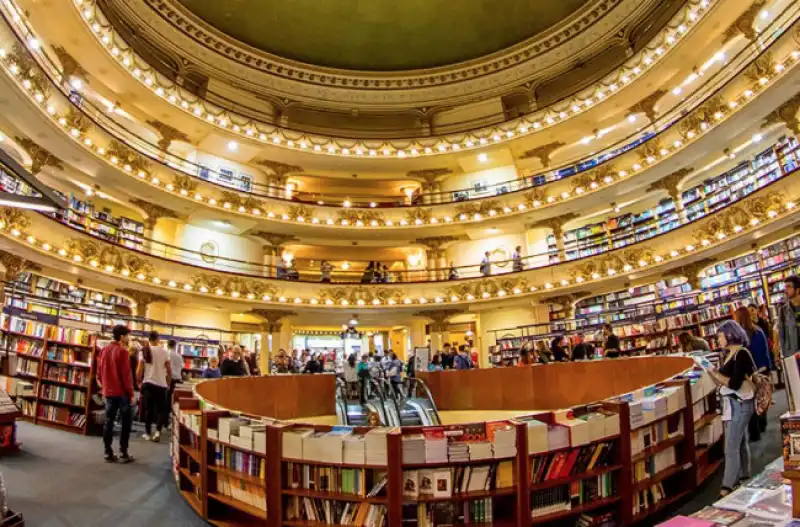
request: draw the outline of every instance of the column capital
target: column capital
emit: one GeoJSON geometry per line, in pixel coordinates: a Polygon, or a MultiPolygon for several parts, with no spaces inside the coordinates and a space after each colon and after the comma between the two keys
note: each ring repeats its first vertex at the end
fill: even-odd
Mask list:
{"type": "Polygon", "coordinates": [[[28,153],[31,158],[32,162],[30,169],[32,174],[36,175],[44,168],[49,166],[62,171],[64,167],[62,160],[54,155],[48,150],[40,146],[39,144],[28,138],[23,136],[15,136],[15,142],[28,153]]]}
{"type": "Polygon", "coordinates": [[[550,164],[550,156],[558,149],[567,145],[559,140],[551,143],[544,144],[523,152],[519,159],[523,160],[525,159],[538,158],[544,168],[549,168],[550,164]]]}
{"type": "Polygon", "coordinates": [[[693,167],[685,167],[664,177],[652,183],[647,187],[646,192],[651,192],[659,190],[666,190],[670,196],[675,201],[679,195],[679,184],[694,170],[693,167]]]}
{"type": "Polygon", "coordinates": [[[52,50],[56,55],[61,66],[62,73],[64,77],[69,78],[74,76],[81,77],[84,83],[88,82],[88,73],[80,64],[66,49],[59,45],[53,45],[52,50]]]}
{"type": "Polygon", "coordinates": [[[437,236],[435,237],[431,237],[419,238],[413,241],[415,244],[424,245],[428,249],[435,252],[444,249],[447,245],[459,240],[459,237],[453,236],[437,236]]]}
{"type": "Polygon", "coordinates": [[[3,267],[3,279],[7,282],[11,282],[17,279],[22,272],[36,270],[41,270],[40,266],[20,256],[6,251],[0,250],[0,263],[3,267]]]}
{"type": "Polygon", "coordinates": [[[132,299],[136,304],[135,308],[137,313],[145,314],[148,306],[153,303],[164,303],[169,302],[168,298],[162,295],[140,290],[140,289],[123,288],[117,290],[119,293],[132,299]]]}
{"type": "Polygon", "coordinates": [[[702,271],[715,263],[715,259],[711,258],[706,258],[674,269],[668,272],[663,274],[663,278],[668,278],[685,277],[693,289],[701,289],[701,279],[698,275],[702,271]]]}
{"type": "Polygon", "coordinates": [[[463,310],[453,309],[443,309],[441,310],[426,311],[418,312],[413,314],[414,317],[423,317],[431,320],[434,327],[446,326],[448,319],[465,312],[463,310]]]}
{"type": "Polygon", "coordinates": [[[291,173],[300,172],[304,171],[303,167],[297,165],[293,165],[277,161],[263,159],[255,162],[255,164],[266,168],[276,175],[281,178],[291,173]]]}
{"type": "Polygon", "coordinates": [[[420,180],[426,183],[434,183],[442,177],[454,173],[450,168],[431,168],[429,169],[414,170],[407,172],[407,177],[413,179],[420,180]]]}
{"type": "Polygon", "coordinates": [[[542,300],[543,303],[558,304],[563,306],[567,306],[571,309],[573,309],[575,303],[581,299],[589,296],[592,293],[588,291],[579,291],[571,293],[544,298],[542,300]]]}
{"type": "Polygon", "coordinates": [[[800,92],[767,115],[762,125],[762,129],[774,124],[784,123],[794,134],[800,134],[800,120],[797,116],[800,105],[800,92]]]}
{"type": "Polygon", "coordinates": [[[251,230],[244,233],[245,236],[249,236],[257,238],[266,243],[264,247],[271,246],[276,249],[289,242],[297,240],[295,236],[287,234],[276,233],[260,230],[251,230]]]}
{"type": "Polygon", "coordinates": [[[158,146],[163,150],[167,150],[173,141],[180,141],[192,144],[188,135],[173,127],[158,120],[153,119],[145,122],[159,133],[161,137],[158,142],[158,146]]]}
{"type": "Polygon", "coordinates": [[[145,221],[145,226],[149,229],[153,229],[157,221],[162,218],[179,218],[178,214],[170,209],[164,207],[139,198],[131,198],[130,202],[144,211],[147,217],[145,221]]]}
{"type": "Polygon", "coordinates": [[[247,313],[260,319],[267,324],[274,324],[279,322],[286,317],[298,316],[296,312],[276,310],[260,308],[256,308],[251,310],[247,313]]]}
{"type": "Polygon", "coordinates": [[[547,228],[552,230],[557,239],[563,235],[563,226],[568,222],[581,217],[576,213],[567,213],[562,215],[537,221],[526,225],[526,229],[530,229],[547,228]]]}
{"type": "Polygon", "coordinates": [[[652,124],[657,118],[655,107],[659,100],[668,93],[667,90],[662,89],[658,89],[632,106],[628,110],[627,115],[634,115],[638,113],[644,113],[652,124]]]}
{"type": "Polygon", "coordinates": [[[759,13],[766,3],[766,0],[756,0],[723,32],[723,45],[727,43],[738,35],[742,35],[750,41],[755,41],[758,35],[753,26],[759,13]]]}

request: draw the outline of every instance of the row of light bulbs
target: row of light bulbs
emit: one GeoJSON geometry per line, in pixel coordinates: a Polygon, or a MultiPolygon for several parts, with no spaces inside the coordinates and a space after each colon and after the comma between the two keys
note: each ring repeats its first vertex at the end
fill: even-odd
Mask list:
{"type": "Polygon", "coordinates": [[[82,17],[105,49],[138,80],[159,97],[176,107],[221,129],[262,143],[330,155],[385,158],[401,158],[434,155],[478,148],[491,144],[495,144],[542,130],[588,111],[609,96],[631,83],[655,65],[708,11],[711,0],[694,1],[684,8],[682,21],[675,26],[664,29],[654,40],[661,42],[654,47],[642,49],[636,58],[629,60],[627,64],[636,63],[610,75],[569,102],[562,103],[561,110],[546,109],[501,127],[493,127],[475,131],[462,138],[442,138],[436,143],[429,144],[408,140],[402,142],[407,146],[400,146],[390,140],[379,147],[351,139],[310,136],[260,123],[214,106],[161,77],[150,67],[142,67],[143,61],[103,17],[94,0],[73,0],[82,17]],[[269,132],[260,131],[268,126],[269,132]]]}
{"type": "MultiPolygon", "coordinates": [[[[76,141],[114,166],[154,186],[187,198],[229,211],[272,219],[319,225],[350,227],[398,227],[432,225],[443,223],[472,222],[503,215],[526,211],[530,206],[534,208],[551,205],[597,190],[602,186],[614,183],[615,177],[609,175],[600,183],[591,183],[588,188],[578,187],[570,191],[565,190],[558,196],[548,196],[544,202],[520,203],[488,210],[485,214],[477,213],[470,214],[448,215],[427,219],[372,220],[368,221],[341,219],[297,216],[292,218],[286,213],[277,213],[256,208],[248,209],[243,206],[234,207],[232,203],[205,196],[199,192],[191,193],[170,183],[165,183],[156,175],[151,176],[141,170],[134,173],[132,166],[123,163],[115,156],[96,144],[78,129],[71,127],[65,116],[59,115],[56,107],[49,103],[45,108],[46,112],[57,123],[76,141]]],[[[699,130],[687,132],[687,142],[677,140],[639,163],[634,163],[626,169],[617,172],[616,179],[621,179],[638,172],[666,157],[673,155],[692,141],[697,140],[729,116],[740,106],[755,96],[755,91],[764,89],[772,82],[765,77],[752,89],[746,89],[739,96],[728,101],[728,112],[719,111],[712,116],[714,123],[701,123],[699,130]]],[[[776,76],[783,74],[800,58],[800,51],[793,51],[781,62],[775,66],[776,76]]],[[[38,104],[45,106],[44,96],[36,90],[29,79],[22,79],[21,84],[38,104]]],[[[7,66],[10,73],[19,76],[20,70],[13,63],[7,66]]],[[[346,200],[342,205],[347,209],[351,204],[346,200]]],[[[0,58],[7,54],[0,47],[0,58]]]]}
{"type": "MultiPolygon", "coordinates": [[[[188,190],[177,188],[171,183],[165,184],[156,176],[150,176],[142,171],[138,171],[137,176],[153,185],[209,205],[245,214],[301,223],[320,224],[345,227],[394,227],[419,226],[431,224],[480,221],[488,217],[527,211],[529,204],[523,203],[490,210],[485,214],[475,213],[431,218],[426,221],[420,218],[414,219],[356,221],[328,218],[323,220],[317,217],[307,218],[303,216],[291,217],[286,213],[278,214],[256,208],[249,210],[243,206],[234,208],[233,204],[210,197],[205,197],[202,193],[196,192],[191,196],[188,190]]],[[[57,109],[52,105],[48,105],[46,109],[48,114],[70,133],[69,135],[96,154],[104,157],[107,161],[129,173],[133,172],[132,166],[122,164],[116,157],[106,152],[104,148],[95,145],[89,137],[84,137],[81,131],[76,128],[71,128],[65,117],[57,115],[57,109]]],[[[588,190],[579,186],[571,191],[563,191],[558,197],[550,196],[543,203],[535,201],[529,205],[535,208],[545,205],[550,205],[598,189],[601,185],[593,182],[588,190]]],[[[684,146],[682,141],[676,140],[671,146],[644,160],[645,165],[654,164],[658,158],[673,154],[684,146]]],[[[782,62],[776,65],[776,73],[780,74],[800,56],[800,52],[794,51],[782,62]]],[[[756,94],[748,88],[739,97],[729,101],[729,108],[734,109],[743,101],[751,98],[756,94]]],[[[688,133],[687,138],[691,140],[710,130],[715,124],[701,123],[700,130],[688,133]]],[[[627,169],[617,172],[618,177],[623,178],[644,168],[640,163],[635,163],[627,169]]],[[[22,79],[22,86],[31,93],[34,85],[27,79],[22,79]]],[[[37,91],[31,94],[39,104],[44,104],[44,96],[37,91]]],[[[763,88],[769,83],[769,79],[762,77],[755,89],[763,88]]],[[[42,45],[32,38],[28,43],[29,48],[38,49],[42,45]]],[[[606,185],[614,183],[614,177],[608,175],[602,183],[606,185]]],[[[19,69],[12,63],[8,70],[13,74],[19,74],[19,69]]],[[[715,120],[720,121],[726,117],[721,111],[713,116],[715,120]]],[[[351,204],[346,201],[342,204],[346,209],[351,204]]],[[[0,57],[5,55],[4,50],[0,49],[0,57]]]]}
{"type": "MultiPolygon", "coordinates": [[[[221,288],[211,289],[205,286],[196,287],[189,283],[182,283],[171,279],[149,276],[143,272],[134,272],[126,268],[118,269],[112,265],[102,265],[98,259],[93,258],[85,261],[84,257],[65,248],[58,248],[47,242],[43,242],[32,235],[23,233],[19,228],[7,226],[4,220],[0,220],[0,231],[8,232],[13,238],[23,239],[31,246],[46,253],[53,253],[65,260],[94,269],[101,269],[110,274],[118,273],[125,278],[134,278],[140,282],[149,282],[156,286],[198,294],[283,304],[338,306],[344,307],[352,305],[348,299],[342,299],[337,302],[332,299],[308,298],[279,296],[275,298],[269,294],[264,294],[258,300],[255,294],[236,291],[227,291],[221,288]]],[[[598,280],[633,271],[635,266],[626,264],[619,269],[609,268],[605,276],[597,272],[586,278],[579,276],[573,280],[563,279],[557,282],[546,282],[540,287],[533,285],[526,288],[516,287],[509,290],[500,289],[494,293],[484,292],[478,297],[470,293],[462,297],[454,294],[448,297],[436,296],[430,299],[423,296],[416,298],[406,297],[401,300],[390,298],[385,301],[375,298],[368,302],[360,298],[354,304],[360,306],[405,305],[434,303],[438,304],[490,299],[536,292],[542,290],[551,290],[583,283],[589,280],[598,280]]],[[[667,253],[653,256],[651,261],[644,259],[638,261],[638,267],[642,269],[695,253],[699,248],[693,244],[688,244],[680,249],[674,249],[667,253]]],[[[770,210],[767,217],[774,219],[782,213],[792,212],[796,207],[795,201],[788,201],[781,212],[770,210]]],[[[747,226],[738,225],[734,226],[734,233],[739,234],[756,227],[761,223],[754,217],[747,226]]],[[[722,242],[727,236],[723,234],[714,240],[702,240],[700,246],[705,247],[722,242]]]]}

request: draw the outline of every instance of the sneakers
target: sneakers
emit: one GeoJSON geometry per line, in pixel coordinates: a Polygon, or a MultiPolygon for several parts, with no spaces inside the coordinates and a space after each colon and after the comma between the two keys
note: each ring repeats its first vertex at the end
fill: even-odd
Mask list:
{"type": "Polygon", "coordinates": [[[113,463],[117,461],[118,457],[112,452],[107,452],[104,457],[104,460],[108,463],[113,463]]]}
{"type": "Polygon", "coordinates": [[[126,452],[120,454],[119,459],[120,463],[126,464],[131,463],[135,461],[135,458],[128,453],[126,452]]]}
{"type": "Polygon", "coordinates": [[[146,441],[152,441],[153,439],[154,438],[150,435],[146,433],[142,435],[142,439],[146,441]]]}
{"type": "Polygon", "coordinates": [[[160,431],[156,431],[153,435],[151,440],[154,442],[158,442],[160,441],[161,433],[160,431]]]}

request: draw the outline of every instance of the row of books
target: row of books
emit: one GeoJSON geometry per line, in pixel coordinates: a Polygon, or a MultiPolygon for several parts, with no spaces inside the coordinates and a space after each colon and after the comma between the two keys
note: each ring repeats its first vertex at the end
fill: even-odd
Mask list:
{"type": "Polygon", "coordinates": [[[216,478],[216,488],[218,493],[238,501],[245,503],[262,511],[266,512],[267,508],[266,495],[266,486],[245,482],[242,479],[217,473],[216,478]]]}
{"type": "Polygon", "coordinates": [[[487,440],[481,441],[459,441],[443,427],[431,427],[426,429],[420,434],[407,435],[402,437],[402,456],[404,464],[411,465],[430,463],[462,462],[474,460],[499,459],[512,457],[516,455],[516,432],[513,427],[503,422],[487,423],[487,440]]]}
{"type": "Polygon", "coordinates": [[[677,412],[686,407],[685,393],[683,387],[675,386],[656,388],[647,391],[641,389],[634,393],[629,401],[631,428],[636,429],[677,412]]]}
{"type": "Polygon", "coordinates": [[[82,351],[78,351],[71,348],[63,347],[60,346],[56,348],[51,348],[47,350],[46,357],[47,359],[71,364],[71,365],[84,366],[89,366],[88,362],[84,360],[89,354],[88,350],[82,351]]]}
{"type": "Polygon", "coordinates": [[[393,430],[389,428],[374,428],[363,434],[354,434],[352,429],[348,427],[335,427],[329,432],[318,432],[313,429],[303,428],[296,428],[284,431],[282,435],[282,456],[287,459],[302,460],[342,464],[361,464],[385,466],[387,462],[387,434],[393,430]]]}
{"type": "Polygon", "coordinates": [[[38,418],[69,425],[77,427],[83,427],[86,423],[86,414],[70,411],[65,408],[46,404],[39,404],[36,412],[38,418]]]}
{"type": "Polygon", "coordinates": [[[667,469],[671,468],[677,464],[676,448],[673,446],[649,456],[642,460],[635,462],[633,466],[633,482],[639,482],[644,481],[667,469]]]}
{"type": "Polygon", "coordinates": [[[231,448],[217,442],[214,446],[214,462],[216,466],[220,466],[238,472],[262,479],[265,479],[265,458],[231,448]]]}
{"type": "Polygon", "coordinates": [[[88,330],[65,326],[56,326],[51,336],[50,340],[54,340],[63,343],[67,343],[81,345],[89,345],[93,333],[88,330]]]}
{"type": "Polygon", "coordinates": [[[350,525],[356,527],[381,527],[386,523],[387,515],[387,507],[383,505],[361,502],[357,503],[319,499],[304,497],[291,497],[285,507],[286,519],[290,521],[305,521],[323,523],[331,525],[350,525]]]}
{"type": "Polygon", "coordinates": [[[44,323],[33,320],[24,319],[16,317],[9,317],[7,325],[5,329],[11,332],[44,339],[49,337],[52,333],[51,330],[52,326],[44,323]]]}
{"type": "Polygon", "coordinates": [[[592,501],[616,495],[617,489],[616,481],[612,474],[605,474],[585,480],[575,481],[571,483],[537,491],[531,493],[531,515],[533,519],[564,511],[568,511],[573,508],[592,501]]]}
{"type": "Polygon", "coordinates": [[[415,499],[421,496],[427,496],[437,498],[445,498],[466,493],[481,492],[493,490],[510,488],[514,486],[513,464],[510,460],[490,465],[484,465],[466,466],[427,470],[407,470],[403,472],[403,494],[406,498],[415,499]]]}
{"type": "Polygon", "coordinates": [[[81,368],[72,368],[67,366],[59,365],[45,364],[44,369],[43,378],[51,380],[69,383],[78,385],[87,386],[89,378],[89,371],[81,368]]]}
{"type": "Polygon", "coordinates": [[[39,367],[40,363],[37,361],[23,358],[19,358],[17,362],[17,373],[22,373],[26,375],[34,376],[38,377],[39,367]]]}
{"type": "Polygon", "coordinates": [[[683,415],[679,415],[677,420],[672,421],[668,420],[662,420],[647,426],[642,427],[631,431],[631,455],[635,456],[648,448],[656,445],[661,442],[678,436],[684,433],[683,415]]]}
{"type": "Polygon", "coordinates": [[[615,441],[609,441],[585,446],[568,450],[534,457],[531,463],[531,483],[537,483],[553,480],[557,480],[611,465],[614,459],[615,441]]]}
{"type": "Polygon", "coordinates": [[[357,468],[343,468],[288,462],[286,466],[286,477],[289,488],[352,494],[364,497],[376,497],[385,486],[387,479],[385,471],[357,468]]]}
{"type": "Polygon", "coordinates": [[[709,446],[714,444],[722,438],[724,433],[724,426],[722,416],[718,415],[711,421],[695,431],[695,445],[698,447],[709,446]]]}
{"type": "MultiPolygon", "coordinates": [[[[250,452],[266,454],[266,424],[259,421],[235,417],[227,417],[218,419],[218,429],[208,429],[208,437],[212,439],[216,439],[220,441],[250,452]]],[[[190,414],[189,421],[200,421],[200,415],[195,417],[190,414]]],[[[194,429],[194,422],[190,428],[194,429]]]]}
{"type": "Polygon", "coordinates": [[[9,351],[21,354],[29,355],[37,357],[41,357],[43,350],[43,342],[31,340],[15,337],[9,342],[9,351]]]}
{"type": "Polygon", "coordinates": [[[52,401],[56,401],[80,406],[84,406],[86,402],[86,392],[81,390],[67,388],[59,386],[47,385],[43,384],[41,387],[40,397],[52,401]]]}
{"type": "Polygon", "coordinates": [[[569,447],[576,447],[619,435],[620,431],[619,415],[597,406],[584,411],[568,410],[553,412],[548,416],[540,415],[541,421],[537,418],[526,420],[527,428],[528,450],[530,454],[546,452],[569,447]],[[544,422],[551,417],[554,422],[544,422]]]}

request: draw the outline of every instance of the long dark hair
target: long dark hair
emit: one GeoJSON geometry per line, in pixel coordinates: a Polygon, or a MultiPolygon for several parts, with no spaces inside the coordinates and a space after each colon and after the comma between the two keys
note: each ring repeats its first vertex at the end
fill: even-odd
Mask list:
{"type": "Polygon", "coordinates": [[[147,364],[153,364],[153,356],[152,351],[150,345],[151,342],[157,342],[159,338],[159,334],[155,331],[151,331],[148,335],[148,343],[144,347],[142,351],[144,362],[147,364]]]}
{"type": "Polygon", "coordinates": [[[356,357],[354,353],[351,353],[348,358],[347,361],[351,368],[356,366],[356,357]]]}

